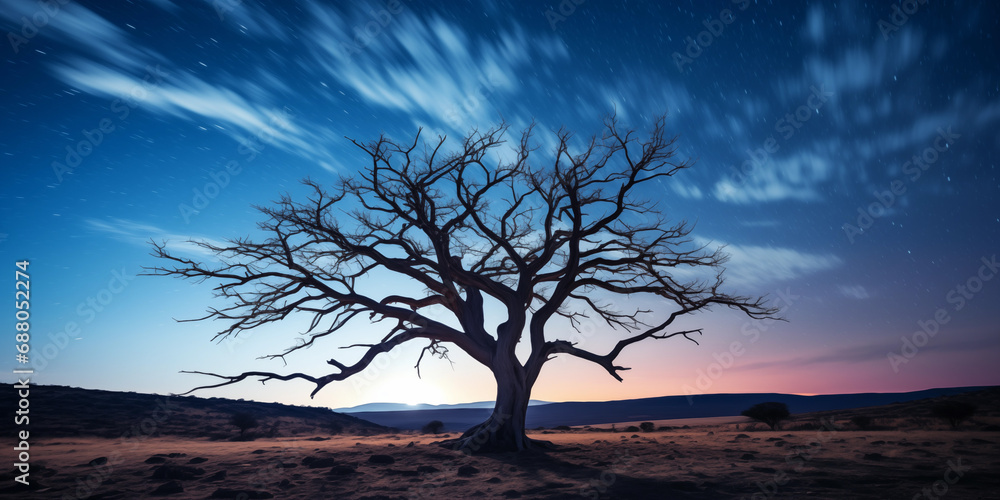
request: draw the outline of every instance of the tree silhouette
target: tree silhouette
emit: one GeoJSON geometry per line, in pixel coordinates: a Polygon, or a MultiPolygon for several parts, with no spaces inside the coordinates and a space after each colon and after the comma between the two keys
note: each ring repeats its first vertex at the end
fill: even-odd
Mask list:
{"type": "Polygon", "coordinates": [[[432,420],[422,428],[422,432],[426,434],[440,434],[444,427],[444,423],[439,420],[432,420]]]}
{"type": "Polygon", "coordinates": [[[379,355],[411,341],[427,342],[416,361],[417,376],[425,353],[447,358],[449,347],[457,347],[491,370],[497,382],[495,409],[488,419],[465,433],[454,445],[463,450],[522,450],[533,445],[523,432],[530,393],[546,362],[561,354],[591,361],[622,382],[617,358],[626,347],[648,339],[690,338],[702,329],[672,329],[676,319],[720,304],[757,319],[776,318],[778,311],[760,299],[723,292],[724,252],[692,244],[688,222],[669,223],[653,202],[640,197],[640,190],[660,198],[660,183],[690,165],[675,161],[675,139],[664,139],[664,117],[658,118],[647,140],[639,142],[634,131],[621,132],[613,114],[604,121],[604,133],[571,149],[572,134],[560,129],[549,167],[530,164],[532,126],[523,131],[515,147],[504,147],[508,126],[503,124],[483,132],[473,131],[455,152],[445,153],[445,137],[422,146],[419,130],[411,143],[395,142],[384,135],[368,144],[350,140],[372,160],[355,175],[341,179],[330,193],[311,179],[303,181],[313,193],[300,203],[285,194],[274,206],[257,207],[267,219],[258,225],[269,237],[265,240],[235,239],[222,244],[193,240],[192,244],[218,256],[222,264],[203,264],[169,253],[165,242],[153,243],[155,256],[171,261],[170,267],[146,268],[152,274],[218,281],[215,292],[232,303],[194,320],[221,319],[230,322],[217,339],[283,320],[295,312],[310,315],[311,323],[300,343],[268,358],[280,358],[309,347],[357,322],[388,323],[373,342],[343,346],[365,350],[352,365],[333,359],[326,362],[337,371],[320,375],[250,371],[235,375],[195,372],[223,380],[194,390],[224,386],[254,377],[261,381],[302,379],[315,384],[312,396],[327,385],[361,372],[379,355]],[[568,326],[579,330],[583,321],[601,322],[622,333],[606,353],[586,349],[565,335],[568,326]],[[614,296],[633,304],[644,295],[663,303],[654,309],[615,307],[614,296]],[[499,310],[506,318],[497,325],[487,324],[487,310],[499,310]],[[524,340],[529,350],[523,362],[514,350],[524,340]]]}
{"type": "Polygon", "coordinates": [[[947,421],[953,428],[957,428],[964,421],[968,419],[974,414],[977,409],[977,405],[963,401],[947,400],[935,403],[931,406],[930,410],[933,416],[947,421]]]}
{"type": "Polygon", "coordinates": [[[779,422],[789,417],[790,413],[785,403],[775,402],[766,402],[757,404],[748,409],[740,413],[742,415],[761,422],[769,426],[771,430],[775,430],[779,422]]]}
{"type": "Polygon", "coordinates": [[[871,417],[863,415],[855,415],[850,418],[850,421],[861,430],[867,430],[871,425],[873,421],[871,417]]]}
{"type": "Polygon", "coordinates": [[[247,430],[258,427],[259,423],[255,416],[246,412],[240,412],[233,414],[229,423],[240,430],[240,439],[245,439],[245,435],[247,430]]]}

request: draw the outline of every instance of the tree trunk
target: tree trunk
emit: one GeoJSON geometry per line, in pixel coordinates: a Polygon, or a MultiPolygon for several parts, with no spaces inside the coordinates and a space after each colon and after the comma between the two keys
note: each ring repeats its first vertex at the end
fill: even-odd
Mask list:
{"type": "Polygon", "coordinates": [[[515,358],[507,361],[495,359],[493,370],[497,384],[497,392],[494,410],[487,420],[467,430],[459,439],[443,444],[470,454],[489,452],[521,451],[544,443],[529,439],[525,433],[525,420],[531,388],[526,382],[523,369],[515,358]]]}

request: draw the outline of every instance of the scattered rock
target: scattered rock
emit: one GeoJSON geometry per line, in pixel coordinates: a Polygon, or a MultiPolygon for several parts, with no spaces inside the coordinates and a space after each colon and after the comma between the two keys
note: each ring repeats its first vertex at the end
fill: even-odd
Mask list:
{"type": "Polygon", "coordinates": [[[463,477],[470,477],[479,473],[480,471],[479,469],[473,466],[469,465],[465,465],[458,468],[458,476],[463,477]]]}
{"type": "Polygon", "coordinates": [[[262,449],[258,449],[253,451],[252,450],[251,454],[262,454],[267,453],[267,451],[262,449]]]}
{"type": "Polygon", "coordinates": [[[200,457],[196,457],[189,460],[188,463],[193,465],[203,463],[208,461],[208,459],[200,457]]]}
{"type": "Polygon", "coordinates": [[[396,475],[404,477],[417,477],[419,474],[419,472],[415,470],[395,469],[388,469],[385,471],[387,475],[396,475]]]}
{"type": "Polygon", "coordinates": [[[422,465],[417,467],[417,472],[422,473],[433,473],[440,472],[440,469],[437,468],[433,466],[427,465],[422,465]]]}
{"type": "Polygon", "coordinates": [[[502,493],[503,497],[508,498],[521,498],[522,494],[516,490],[512,489],[508,490],[507,490],[502,493]]]}
{"type": "Polygon", "coordinates": [[[754,466],[750,469],[757,472],[768,473],[776,473],[777,471],[776,469],[769,467],[762,467],[754,466]]]}
{"type": "MultiPolygon", "coordinates": [[[[742,438],[750,438],[750,436],[746,434],[742,433],[735,435],[736,440],[737,439],[742,438]]],[[[777,438],[769,438],[769,441],[773,439],[779,439],[777,438]]]]}
{"type": "Polygon", "coordinates": [[[183,487],[180,482],[174,480],[163,484],[156,488],[151,494],[155,496],[164,496],[183,492],[184,491],[183,487]]]}
{"type": "Polygon", "coordinates": [[[842,489],[844,485],[840,480],[832,478],[818,478],[811,481],[815,486],[827,488],[833,488],[842,489]]]}
{"type": "Polygon", "coordinates": [[[405,446],[408,448],[414,447],[416,442],[412,441],[405,446]]]}
{"type": "Polygon", "coordinates": [[[93,466],[98,466],[106,464],[108,462],[108,458],[106,457],[98,457],[88,462],[88,465],[93,466]]]}
{"type": "Polygon", "coordinates": [[[676,490],[692,492],[699,491],[696,483],[692,481],[670,481],[666,483],[669,487],[676,490]]]}
{"type": "Polygon", "coordinates": [[[389,465],[394,464],[395,460],[392,456],[388,455],[378,454],[374,454],[369,457],[368,462],[372,464],[389,465]]]}
{"type": "Polygon", "coordinates": [[[878,453],[870,453],[868,454],[864,454],[863,458],[866,460],[876,461],[880,461],[884,458],[882,454],[878,453]]]}
{"type": "Polygon", "coordinates": [[[204,469],[182,465],[165,464],[155,468],[153,473],[152,478],[156,479],[175,480],[190,480],[205,473],[204,469]]]}
{"type": "Polygon", "coordinates": [[[755,456],[749,453],[744,453],[740,458],[743,460],[754,460],[755,458],[755,456]]]}
{"type": "Polygon", "coordinates": [[[333,466],[329,472],[329,475],[336,476],[343,476],[352,474],[356,473],[355,468],[347,465],[337,465],[333,466]]]}
{"type": "Polygon", "coordinates": [[[489,479],[485,482],[492,484],[497,484],[502,482],[502,480],[498,477],[493,477],[489,479]]]}
{"type": "Polygon", "coordinates": [[[267,499],[274,498],[272,494],[266,491],[250,490],[242,490],[221,488],[212,493],[211,498],[236,499],[267,499]]]}
{"type": "Polygon", "coordinates": [[[307,457],[302,460],[302,465],[304,465],[311,469],[332,467],[336,464],[336,460],[331,457],[307,457]]]}
{"type": "Polygon", "coordinates": [[[873,445],[881,445],[886,444],[886,441],[881,440],[871,441],[872,446],[873,445]]]}
{"type": "Polygon", "coordinates": [[[221,470],[206,478],[205,477],[205,481],[213,482],[222,480],[226,479],[227,475],[227,470],[221,470]]]}
{"type": "Polygon", "coordinates": [[[161,456],[151,456],[144,461],[144,463],[149,464],[161,464],[166,462],[166,458],[161,456]]]}

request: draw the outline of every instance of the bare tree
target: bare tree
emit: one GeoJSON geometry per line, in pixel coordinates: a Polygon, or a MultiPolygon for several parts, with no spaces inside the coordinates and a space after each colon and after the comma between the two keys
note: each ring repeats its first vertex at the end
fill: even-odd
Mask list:
{"type": "Polygon", "coordinates": [[[766,402],[753,405],[748,409],[741,412],[741,415],[762,422],[769,426],[771,430],[775,430],[781,421],[787,419],[790,415],[787,404],[779,402],[766,402]]]}
{"type": "Polygon", "coordinates": [[[497,385],[495,408],[489,420],[467,431],[455,445],[467,450],[523,450],[533,445],[524,432],[529,396],[544,364],[559,353],[595,363],[621,382],[618,357],[626,347],[647,339],[688,338],[702,329],[671,329],[677,319],[718,304],[741,311],[753,319],[775,318],[778,312],[763,300],[723,292],[724,252],[692,244],[688,222],[668,223],[653,202],[639,197],[640,188],[661,189],[654,183],[690,166],[675,160],[675,139],[664,139],[664,117],[659,118],[647,140],[640,142],[633,131],[621,132],[613,115],[606,119],[603,135],[584,141],[576,154],[571,153],[572,134],[561,129],[550,167],[530,165],[532,126],[523,132],[514,148],[503,148],[507,125],[470,133],[456,152],[444,153],[445,137],[421,147],[419,130],[412,143],[398,143],[384,136],[366,144],[352,140],[372,161],[355,176],[342,178],[331,193],[307,178],[312,195],[300,203],[285,195],[272,207],[257,207],[268,219],[258,225],[269,237],[262,243],[240,238],[221,245],[200,241],[191,242],[217,255],[222,263],[204,264],[171,254],[164,243],[154,243],[154,255],[173,262],[169,266],[146,269],[152,274],[218,281],[215,292],[232,303],[194,320],[219,319],[230,321],[217,339],[282,320],[294,313],[312,315],[311,326],[299,343],[272,358],[282,358],[345,329],[356,320],[389,323],[373,343],[341,347],[365,349],[353,364],[327,360],[336,371],[320,375],[250,371],[235,376],[191,371],[223,380],[194,390],[224,386],[254,377],[261,381],[302,379],[316,384],[312,396],[327,385],[361,372],[378,356],[414,339],[427,342],[416,363],[417,373],[425,353],[446,358],[449,346],[458,348],[493,371],[497,385]],[[588,318],[622,332],[613,348],[600,354],[566,339],[566,325],[577,328],[588,318]],[[420,294],[374,294],[373,274],[419,285],[420,294]],[[663,302],[666,311],[622,310],[606,298],[621,295],[632,301],[643,295],[663,302]],[[487,325],[486,311],[493,306],[507,315],[500,325],[487,325]],[[523,362],[514,351],[523,339],[531,350],[523,362]],[[440,306],[453,320],[446,323],[427,311],[440,306]],[[709,271],[707,279],[681,279],[693,270],[709,271]]]}

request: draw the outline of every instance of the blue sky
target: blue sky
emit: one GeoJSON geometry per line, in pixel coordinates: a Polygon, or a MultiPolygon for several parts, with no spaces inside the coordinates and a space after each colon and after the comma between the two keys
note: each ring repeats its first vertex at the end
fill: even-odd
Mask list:
{"type": "MultiPolygon", "coordinates": [[[[595,2],[361,2],[349,7],[322,2],[136,1],[112,8],[101,2],[44,3],[0,0],[4,77],[0,83],[2,187],[0,252],[11,269],[15,260],[30,260],[35,382],[160,393],[181,392],[206,381],[180,369],[234,373],[252,369],[322,373],[332,352],[349,360],[352,352],[321,344],[288,362],[256,360],[293,344],[302,320],[234,340],[210,342],[219,324],[174,322],[218,305],[208,285],[136,274],[153,264],[148,240],[166,240],[175,252],[210,260],[184,241],[255,235],[259,215],[251,206],[305,191],[298,181],[307,176],[329,184],[362,166],[363,156],[345,137],[368,141],[381,133],[406,141],[418,130],[455,139],[504,118],[517,130],[536,120],[540,162],[562,125],[584,138],[599,132],[602,116],[615,109],[623,123],[644,133],[658,114],[666,112],[668,133],[678,135],[679,155],[697,160],[696,166],[646,192],[671,218],[696,221],[696,239],[727,247],[729,284],[741,293],[768,294],[784,306],[788,323],[758,325],[725,311],[698,315],[688,325],[706,327],[701,347],[680,340],[646,344],[620,359],[632,369],[620,384],[595,365],[568,359],[547,365],[532,397],[545,400],[615,399],[695,392],[857,392],[1000,383],[993,358],[1000,346],[1000,284],[991,265],[1000,245],[997,157],[1000,147],[1000,97],[997,6],[972,2],[915,4],[894,2],[595,2]],[[941,308],[948,316],[936,329],[929,323],[941,308]]],[[[360,380],[327,388],[310,402],[307,385],[251,382],[206,394],[340,407],[387,399],[440,403],[491,399],[494,391],[490,372],[467,357],[425,364],[419,381],[413,370],[419,345],[389,357],[360,380]]],[[[595,326],[583,344],[599,351],[618,335],[595,326]]],[[[361,323],[343,338],[351,342],[382,333],[361,323]]]]}

